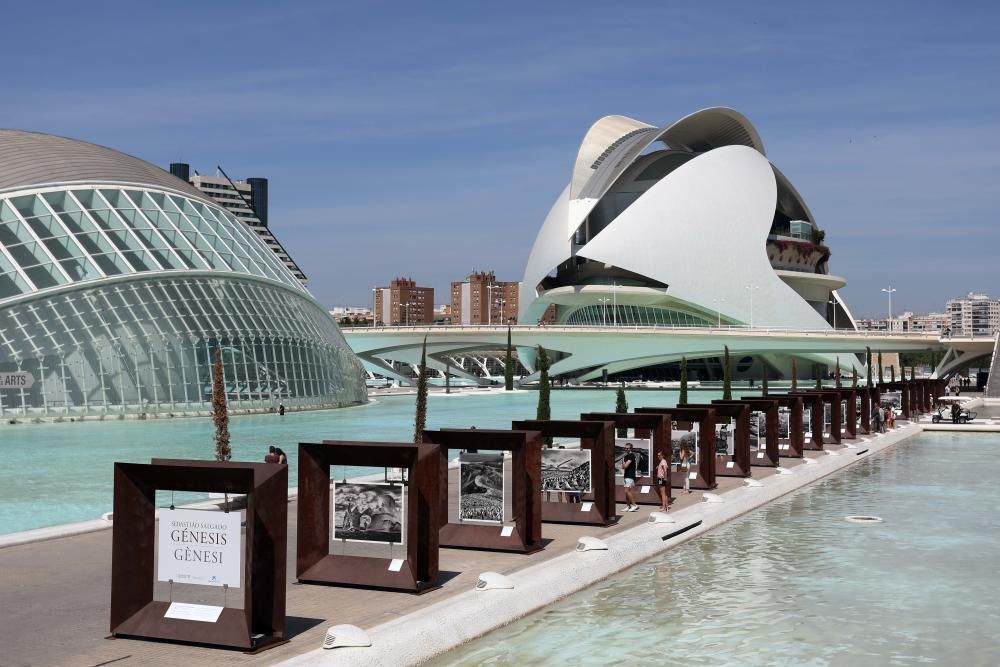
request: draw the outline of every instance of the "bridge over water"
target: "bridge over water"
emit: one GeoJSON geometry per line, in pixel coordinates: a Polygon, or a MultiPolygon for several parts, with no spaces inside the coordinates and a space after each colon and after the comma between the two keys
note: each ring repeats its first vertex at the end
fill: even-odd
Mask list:
{"type": "MultiPolygon", "coordinates": [[[[513,344],[523,365],[533,372],[536,346],[542,345],[555,359],[549,371],[553,375],[569,374],[585,381],[599,378],[605,369],[612,373],[677,361],[682,357],[697,359],[719,356],[725,345],[735,357],[750,355],[771,359],[790,355],[806,361],[833,366],[838,358],[845,372],[853,366],[864,372],[855,355],[864,355],[866,348],[884,353],[946,350],[945,361],[938,370],[942,377],[954,373],[975,360],[993,354],[995,338],[943,338],[935,333],[891,333],[874,331],[820,330],[732,327],[598,326],[536,326],[514,325],[510,327],[513,344]]],[[[441,371],[448,367],[454,375],[477,379],[456,367],[456,357],[479,352],[505,350],[507,343],[508,327],[504,325],[478,326],[408,326],[343,328],[348,343],[371,371],[408,382],[387,361],[415,365],[419,363],[422,343],[426,338],[429,367],[441,371]]]]}

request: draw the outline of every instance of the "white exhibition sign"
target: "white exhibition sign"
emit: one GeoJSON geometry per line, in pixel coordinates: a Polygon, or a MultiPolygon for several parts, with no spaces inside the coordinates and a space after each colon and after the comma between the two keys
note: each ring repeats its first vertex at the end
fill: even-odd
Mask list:
{"type": "Polygon", "coordinates": [[[216,623],[223,610],[223,607],[186,603],[172,602],[164,616],[164,618],[216,623]]]}
{"type": "Polygon", "coordinates": [[[33,385],[35,381],[33,375],[29,372],[0,372],[0,390],[7,389],[30,389],[33,385]]]}
{"type": "Polygon", "coordinates": [[[241,515],[238,511],[230,513],[184,509],[160,510],[158,538],[158,580],[200,585],[240,587],[241,559],[241,515]]]}

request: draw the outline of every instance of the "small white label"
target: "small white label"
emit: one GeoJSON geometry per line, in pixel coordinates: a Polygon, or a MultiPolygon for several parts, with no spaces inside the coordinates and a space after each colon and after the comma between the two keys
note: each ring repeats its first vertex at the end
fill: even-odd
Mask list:
{"type": "Polygon", "coordinates": [[[759,452],[756,456],[757,459],[761,459],[764,458],[765,454],[763,452],[759,452]]]}
{"type": "Polygon", "coordinates": [[[691,472],[688,476],[689,479],[696,479],[698,478],[698,474],[695,472],[691,472]]]}
{"type": "Polygon", "coordinates": [[[212,606],[186,603],[172,602],[163,617],[166,618],[213,623],[217,622],[220,615],[223,610],[222,606],[212,606]]]}
{"type": "Polygon", "coordinates": [[[731,469],[735,467],[735,463],[731,461],[726,463],[726,467],[727,469],[731,469]]]}
{"type": "Polygon", "coordinates": [[[501,537],[508,537],[512,536],[514,528],[513,526],[503,526],[501,530],[501,537]]]}
{"type": "Polygon", "coordinates": [[[397,572],[401,571],[401,569],[404,563],[404,559],[392,559],[388,567],[388,571],[397,572]]]}
{"type": "Polygon", "coordinates": [[[640,487],[640,492],[644,494],[649,493],[651,488],[650,486],[646,485],[640,487]]]}
{"type": "Polygon", "coordinates": [[[592,502],[583,502],[585,503],[581,503],[581,511],[584,512],[588,512],[592,510],[593,504],[592,502]]]}

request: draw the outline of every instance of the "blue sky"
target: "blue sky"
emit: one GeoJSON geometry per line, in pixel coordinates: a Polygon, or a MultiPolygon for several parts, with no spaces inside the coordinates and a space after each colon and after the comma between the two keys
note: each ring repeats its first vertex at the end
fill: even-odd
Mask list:
{"type": "Polygon", "coordinates": [[[271,226],[310,276],[310,289],[328,306],[369,303],[370,288],[400,274],[437,288],[436,302],[446,301],[448,284],[475,269],[492,268],[504,279],[520,279],[534,235],[567,180],[579,142],[589,125],[604,114],[621,114],[662,125],[707,105],[739,108],[759,129],[770,157],[802,192],[832,246],[831,270],[849,279],[844,295],[857,316],[884,315],[888,305],[880,287],[897,286],[893,309],[939,310],[946,298],[979,289],[1000,297],[996,262],[1000,233],[1000,6],[984,2],[790,3],[545,2],[293,2],[175,3],[20,3],[5,8],[0,126],[51,132],[102,143],[161,165],[180,160],[207,174],[220,162],[232,177],[265,176],[271,180],[271,226]]]}

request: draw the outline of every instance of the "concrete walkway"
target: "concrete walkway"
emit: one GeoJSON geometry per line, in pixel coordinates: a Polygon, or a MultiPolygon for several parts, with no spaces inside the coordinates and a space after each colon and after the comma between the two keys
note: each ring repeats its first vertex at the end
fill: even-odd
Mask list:
{"type": "MultiPolygon", "coordinates": [[[[296,501],[289,505],[288,582],[287,608],[290,643],[252,657],[233,651],[124,639],[106,640],[109,630],[111,530],[103,530],[0,549],[0,664],[6,667],[26,665],[170,665],[234,664],[245,665],[272,664],[318,647],[328,626],[344,622],[369,628],[473,588],[479,573],[489,570],[511,573],[575,549],[576,539],[582,535],[609,535],[643,523],[653,506],[639,512],[622,514],[618,524],[606,529],[544,523],[543,538],[550,541],[544,550],[530,556],[456,549],[441,549],[441,570],[448,579],[440,589],[422,595],[332,587],[294,583],[296,501]]],[[[700,492],[677,498],[671,511],[701,502],[700,492]]],[[[719,492],[740,486],[740,480],[721,477],[719,492]]],[[[765,469],[755,469],[755,477],[760,477],[765,469]]],[[[206,595],[216,595],[217,589],[208,589],[206,595]]],[[[212,599],[207,604],[222,604],[212,599]]]]}
{"type": "MultiPolygon", "coordinates": [[[[328,626],[347,622],[368,629],[393,626],[392,621],[424,609],[464,600],[481,572],[490,570],[518,576],[521,571],[546,571],[538,566],[574,551],[578,537],[589,534],[606,539],[630,539],[654,507],[645,507],[639,512],[622,514],[619,523],[606,529],[552,524],[543,524],[543,538],[550,541],[544,550],[530,556],[467,550],[441,549],[441,569],[445,580],[441,588],[423,595],[294,584],[296,502],[289,503],[288,588],[287,608],[290,643],[255,656],[233,651],[127,639],[107,640],[109,618],[111,530],[104,530],[0,549],[0,664],[5,665],[248,665],[271,664],[301,656],[300,665],[319,657],[302,655],[319,647],[328,626]]],[[[843,449],[841,456],[829,456],[824,452],[807,453],[821,465],[805,465],[797,460],[783,459],[782,466],[803,471],[790,476],[775,476],[772,469],[754,468],[754,477],[772,485],[772,492],[786,493],[855,460],[852,450],[843,449]]],[[[678,495],[670,514],[681,515],[703,512],[711,504],[703,503],[701,491],[678,495]]],[[[720,477],[717,493],[737,499],[746,496],[741,479],[720,477]]],[[[885,444],[920,430],[915,427],[894,431],[893,437],[875,439],[885,444]]],[[[726,512],[744,512],[758,505],[732,503],[726,512]]]]}

